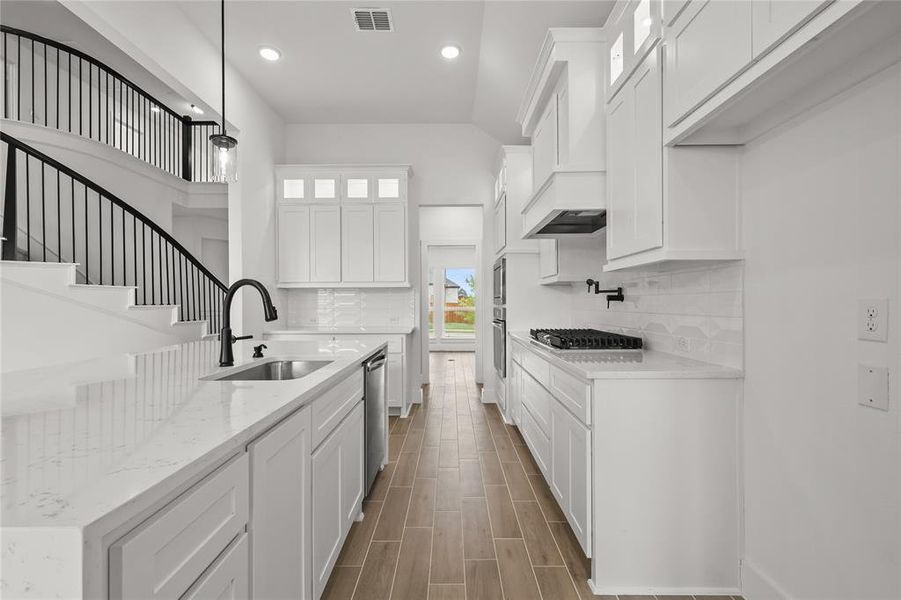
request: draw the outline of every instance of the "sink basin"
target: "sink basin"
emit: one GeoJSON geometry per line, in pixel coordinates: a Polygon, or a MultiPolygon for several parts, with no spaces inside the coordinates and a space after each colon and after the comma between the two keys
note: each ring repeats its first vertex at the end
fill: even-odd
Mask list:
{"type": "Polygon", "coordinates": [[[255,365],[221,377],[215,377],[216,381],[233,381],[290,380],[302,378],[331,363],[333,361],[276,360],[255,365]]]}

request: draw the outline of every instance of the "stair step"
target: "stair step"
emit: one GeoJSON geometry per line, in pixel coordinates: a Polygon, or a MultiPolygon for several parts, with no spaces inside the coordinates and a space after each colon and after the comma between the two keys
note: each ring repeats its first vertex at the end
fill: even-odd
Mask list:
{"type": "Polygon", "coordinates": [[[77,263],[39,262],[11,261],[0,261],[0,277],[43,289],[57,291],[61,288],[75,283],[77,263]]]}
{"type": "Polygon", "coordinates": [[[73,296],[79,300],[93,303],[106,308],[120,310],[125,309],[134,304],[135,294],[136,287],[130,286],[115,286],[80,284],[71,284],[70,286],[73,296]]]}

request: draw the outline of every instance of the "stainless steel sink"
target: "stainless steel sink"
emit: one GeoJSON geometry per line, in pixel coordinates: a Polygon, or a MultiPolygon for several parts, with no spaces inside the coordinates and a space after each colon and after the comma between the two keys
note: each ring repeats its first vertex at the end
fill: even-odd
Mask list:
{"type": "Polygon", "coordinates": [[[334,361],[275,360],[255,365],[224,376],[212,378],[218,381],[231,381],[290,380],[302,378],[329,364],[334,361]]]}

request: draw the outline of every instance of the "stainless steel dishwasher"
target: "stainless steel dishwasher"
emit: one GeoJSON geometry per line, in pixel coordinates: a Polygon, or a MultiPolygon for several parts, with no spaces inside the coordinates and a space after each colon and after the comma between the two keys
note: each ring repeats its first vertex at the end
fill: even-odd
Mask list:
{"type": "Polygon", "coordinates": [[[387,358],[385,352],[381,351],[363,363],[364,373],[365,440],[365,495],[368,496],[377,474],[387,462],[387,432],[388,422],[386,388],[386,364],[387,358]]]}

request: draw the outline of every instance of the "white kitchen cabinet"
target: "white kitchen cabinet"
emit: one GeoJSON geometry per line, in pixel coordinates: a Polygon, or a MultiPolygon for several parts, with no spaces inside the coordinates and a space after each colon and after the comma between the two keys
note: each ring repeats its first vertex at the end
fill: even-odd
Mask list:
{"type": "Polygon", "coordinates": [[[320,282],[341,282],[341,215],[339,206],[313,205],[310,209],[310,275],[311,281],[320,282]]]}
{"type": "Polygon", "coordinates": [[[310,206],[288,205],[279,205],[278,214],[278,279],[280,283],[305,283],[310,281],[310,206]]]}
{"type": "Polygon", "coordinates": [[[312,522],[312,554],[313,598],[320,598],[336,561],[341,548],[354,519],[360,513],[363,481],[363,456],[362,449],[364,408],[362,401],[312,454],[312,510],[315,517],[312,522]]]}
{"type": "Polygon", "coordinates": [[[507,211],[506,206],[507,202],[506,197],[502,197],[500,201],[496,206],[494,212],[494,248],[495,254],[500,254],[504,249],[507,243],[507,211]]]}
{"type": "Polygon", "coordinates": [[[253,475],[252,488],[252,508],[250,529],[253,541],[252,568],[253,598],[306,598],[312,593],[311,558],[312,534],[311,420],[312,406],[307,406],[298,411],[249,445],[253,475]]]}
{"type": "Polygon", "coordinates": [[[672,24],[675,19],[680,15],[682,11],[688,4],[691,0],[661,0],[661,18],[663,26],[668,26],[672,24]]]}
{"type": "Polygon", "coordinates": [[[607,181],[607,258],[612,259],[659,247],[663,245],[663,200],[662,102],[660,60],[661,48],[655,48],[642,62],[625,82],[621,90],[608,106],[607,132],[608,158],[607,181]]]}
{"type": "Polygon", "coordinates": [[[372,282],[374,278],[373,246],[374,242],[374,213],[372,204],[361,204],[357,205],[346,205],[341,208],[341,246],[342,280],[346,282],[372,282]]]}
{"type": "Polygon", "coordinates": [[[782,39],[827,5],[830,1],[818,0],[753,0],[752,7],[753,56],[757,57],[769,50],[782,39]]]}
{"type": "Polygon", "coordinates": [[[646,55],[657,43],[661,36],[661,0],[620,0],[614,7],[605,25],[610,45],[608,51],[609,90],[607,95],[608,101],[615,95],[646,55]]]}
{"type": "Polygon", "coordinates": [[[387,369],[386,373],[387,379],[387,396],[388,406],[403,409],[405,396],[404,375],[404,354],[399,354],[389,353],[387,356],[387,369]]]}
{"type": "Polygon", "coordinates": [[[675,125],[707,98],[741,72],[752,61],[752,35],[751,0],[694,0],[665,32],[666,54],[666,64],[664,80],[664,116],[667,127],[675,125]]]}
{"type": "Polygon", "coordinates": [[[550,280],[557,276],[558,272],[558,263],[557,240],[553,239],[541,239],[539,242],[539,276],[541,280],[550,280]]]}
{"type": "Polygon", "coordinates": [[[600,271],[604,264],[604,249],[605,239],[603,235],[596,237],[577,236],[563,237],[556,239],[541,239],[539,255],[539,283],[543,285],[558,285],[574,283],[584,283],[587,278],[600,271]]]}
{"type": "Polygon", "coordinates": [[[571,414],[558,400],[554,399],[551,403],[551,475],[550,486],[586,556],[591,556],[590,541],[591,500],[590,495],[591,485],[590,430],[571,414]]]}
{"type": "Polygon", "coordinates": [[[377,282],[386,283],[402,283],[406,281],[407,266],[406,255],[406,226],[405,205],[400,203],[376,204],[374,208],[374,277],[377,282]]]}
{"type": "MultiPolygon", "coordinates": [[[[249,515],[249,462],[247,454],[243,453],[218,469],[141,525],[110,546],[110,597],[115,599],[144,598],[177,598],[182,596],[239,533],[244,531],[249,515]]],[[[248,569],[246,561],[241,568],[248,569]]]]}
{"type": "Polygon", "coordinates": [[[408,167],[281,165],[276,168],[278,212],[277,241],[278,283],[279,287],[404,287],[409,285],[408,263],[407,180],[410,172],[408,167]]]}

